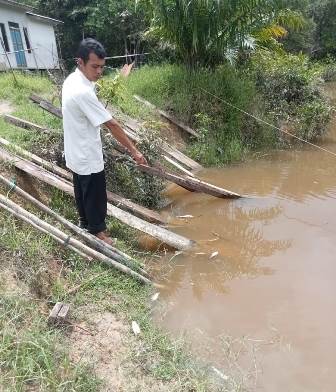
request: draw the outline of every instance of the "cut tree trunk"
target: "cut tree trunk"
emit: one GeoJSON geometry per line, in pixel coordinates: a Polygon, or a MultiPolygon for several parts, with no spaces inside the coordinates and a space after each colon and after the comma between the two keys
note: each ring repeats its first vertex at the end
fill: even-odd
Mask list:
{"type": "Polygon", "coordinates": [[[178,176],[174,174],[155,168],[143,165],[137,165],[137,168],[143,172],[152,174],[168,180],[173,182],[190,191],[206,193],[216,197],[223,198],[240,198],[241,195],[202,181],[196,178],[178,176]]]}
{"type": "Polygon", "coordinates": [[[12,124],[16,126],[24,129],[33,130],[48,134],[52,133],[52,131],[48,129],[20,118],[12,116],[12,115],[5,114],[4,116],[3,114],[3,119],[8,123],[12,124]]]}

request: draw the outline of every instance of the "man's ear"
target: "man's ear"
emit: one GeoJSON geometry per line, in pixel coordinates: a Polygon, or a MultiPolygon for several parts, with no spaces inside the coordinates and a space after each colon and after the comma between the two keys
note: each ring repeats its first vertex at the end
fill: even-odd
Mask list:
{"type": "Polygon", "coordinates": [[[79,58],[77,58],[76,61],[77,61],[77,65],[80,67],[83,67],[85,65],[83,59],[79,58]]]}

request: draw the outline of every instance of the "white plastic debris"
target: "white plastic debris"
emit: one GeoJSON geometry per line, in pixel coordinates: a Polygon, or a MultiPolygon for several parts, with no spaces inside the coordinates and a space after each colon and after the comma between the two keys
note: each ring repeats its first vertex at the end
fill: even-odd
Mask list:
{"type": "Polygon", "coordinates": [[[212,259],[218,256],[219,252],[217,251],[216,251],[212,253],[210,257],[210,259],[212,259]]]}
{"type": "Polygon", "coordinates": [[[132,321],[132,329],[135,335],[141,334],[140,333],[141,331],[139,326],[137,322],[136,321],[132,321]]]}
{"type": "Polygon", "coordinates": [[[159,298],[159,294],[161,293],[158,292],[154,294],[151,298],[151,299],[153,302],[157,300],[159,298]]]}
{"type": "Polygon", "coordinates": [[[225,381],[226,381],[230,378],[229,377],[223,374],[223,373],[213,366],[212,367],[213,371],[221,378],[225,381]]]}

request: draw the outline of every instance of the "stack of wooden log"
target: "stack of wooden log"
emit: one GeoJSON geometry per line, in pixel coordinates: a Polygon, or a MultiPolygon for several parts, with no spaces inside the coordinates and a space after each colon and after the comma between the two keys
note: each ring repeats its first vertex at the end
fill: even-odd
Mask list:
{"type": "Polygon", "coordinates": [[[31,203],[36,207],[56,220],[72,233],[80,238],[80,240],[66,233],[53,225],[46,222],[17,204],[4,195],[0,193],[0,207],[20,219],[34,227],[40,231],[49,235],[62,245],[74,251],[83,257],[89,260],[96,259],[118,270],[131,276],[141,282],[146,284],[151,283],[148,273],[134,260],[130,257],[116,248],[109,245],[75,225],[33,197],[4,176],[0,175],[0,181],[12,191],[16,193],[26,201],[31,203]]]}
{"type": "MultiPolygon", "coordinates": [[[[57,241],[89,259],[97,259],[130,275],[144,283],[150,283],[149,277],[145,270],[136,263],[132,258],[115,248],[104,243],[59,215],[5,178],[0,175],[0,181],[13,190],[26,200],[33,204],[52,217],[80,239],[74,238],[52,225],[42,220],[13,202],[3,195],[0,195],[0,207],[35,227],[39,230],[50,235],[57,241]]],[[[166,222],[159,213],[144,207],[111,192],[108,192],[108,214],[126,224],[157,239],[161,243],[166,244],[173,248],[181,250],[188,249],[193,245],[193,241],[170,231],[163,227],[166,222]]],[[[172,182],[192,192],[203,192],[221,198],[239,198],[241,195],[197,179],[194,173],[202,168],[202,166],[162,140],[160,144],[162,157],[185,175],[174,174],[160,165],[153,167],[137,165],[139,170],[150,175],[156,176],[172,182]]],[[[8,162],[19,169],[45,183],[73,196],[72,174],[66,170],[27,151],[0,137],[0,160],[8,162]]],[[[129,137],[137,143],[139,140],[139,124],[134,120],[123,116],[123,128],[129,137]]],[[[5,120],[17,126],[40,132],[51,132],[36,124],[11,116],[4,116],[5,120]]],[[[40,97],[33,95],[29,97],[43,109],[62,119],[61,110],[40,97]]]]}

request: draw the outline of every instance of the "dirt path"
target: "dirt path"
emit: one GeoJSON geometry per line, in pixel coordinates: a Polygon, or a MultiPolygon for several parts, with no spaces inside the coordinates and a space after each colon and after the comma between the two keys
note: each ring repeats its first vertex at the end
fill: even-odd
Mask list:
{"type": "Polygon", "coordinates": [[[14,109],[11,105],[11,104],[5,101],[0,101],[0,115],[7,114],[11,113],[14,109]]]}

